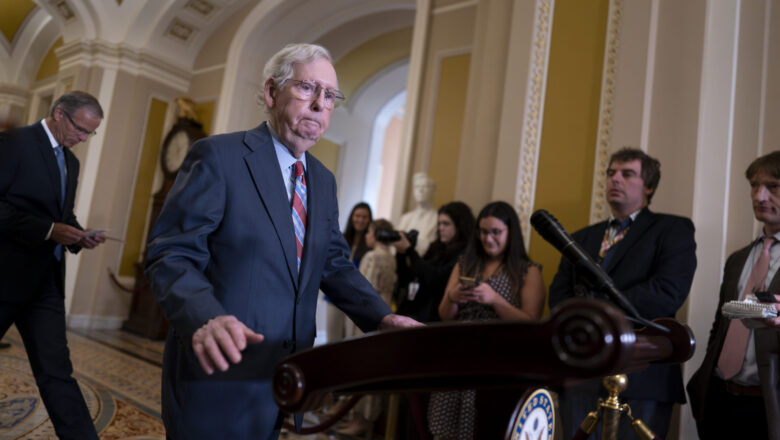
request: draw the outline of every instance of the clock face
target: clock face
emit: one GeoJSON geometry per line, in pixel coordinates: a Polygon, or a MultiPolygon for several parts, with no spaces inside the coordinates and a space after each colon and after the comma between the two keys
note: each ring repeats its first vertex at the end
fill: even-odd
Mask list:
{"type": "Polygon", "coordinates": [[[176,173],[181,165],[190,147],[190,139],[188,135],[185,131],[180,131],[175,134],[167,146],[163,160],[165,170],[170,173],[176,173]]]}

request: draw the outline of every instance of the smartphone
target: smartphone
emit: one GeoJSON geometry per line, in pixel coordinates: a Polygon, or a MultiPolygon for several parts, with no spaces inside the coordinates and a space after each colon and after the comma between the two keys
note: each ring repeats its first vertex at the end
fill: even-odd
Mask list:
{"type": "Polygon", "coordinates": [[[777,302],[775,298],[774,294],[766,291],[753,291],[756,296],[759,302],[766,303],[775,303],[777,302]]]}
{"type": "Polygon", "coordinates": [[[471,277],[461,276],[459,278],[459,282],[466,287],[471,288],[475,288],[478,284],[475,278],[471,277]]]}

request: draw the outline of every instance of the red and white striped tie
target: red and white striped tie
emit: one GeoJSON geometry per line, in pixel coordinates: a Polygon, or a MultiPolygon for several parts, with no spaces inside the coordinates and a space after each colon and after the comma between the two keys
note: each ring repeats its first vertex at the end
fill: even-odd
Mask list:
{"type": "Polygon", "coordinates": [[[293,174],[295,179],[295,186],[292,201],[292,218],[296,237],[297,253],[297,260],[298,270],[300,268],[303,252],[303,246],[305,238],[307,222],[307,214],[306,210],[307,202],[307,190],[302,161],[297,161],[294,166],[293,174]]]}

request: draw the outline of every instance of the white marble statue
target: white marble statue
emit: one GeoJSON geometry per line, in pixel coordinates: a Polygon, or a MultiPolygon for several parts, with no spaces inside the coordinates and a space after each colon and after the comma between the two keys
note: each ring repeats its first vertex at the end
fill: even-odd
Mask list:
{"type": "Polygon", "coordinates": [[[397,224],[397,230],[406,232],[412,229],[418,230],[419,234],[415,248],[419,255],[423,256],[430,244],[436,239],[437,221],[438,217],[437,212],[432,205],[432,201],[435,189],[435,182],[424,172],[419,172],[414,175],[412,180],[413,188],[413,196],[417,205],[416,208],[403,214],[397,224]]]}

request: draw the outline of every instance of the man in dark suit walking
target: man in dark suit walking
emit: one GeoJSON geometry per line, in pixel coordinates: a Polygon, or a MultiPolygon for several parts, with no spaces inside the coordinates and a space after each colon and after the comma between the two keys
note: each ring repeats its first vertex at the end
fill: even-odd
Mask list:
{"type": "Polygon", "coordinates": [[[328,128],[332,110],[343,98],[328,51],[317,45],[295,44],[283,48],[265,65],[262,100],[271,118],[252,130],[209,137],[196,142],[187,156],[150,236],[146,275],[172,329],[167,339],[163,370],[163,417],[169,439],[277,439],[283,416],[272,398],[271,377],[276,364],[288,354],[310,347],[314,342],[316,302],[319,288],[365,332],[382,327],[421,325],[412,319],[394,315],[349,259],[349,249],[339,229],[335,177],[308,151],[328,128]]]}
{"type": "Polygon", "coordinates": [[[764,290],[775,293],[780,292],[780,277],[777,270],[780,265],[780,248],[777,244],[780,239],[780,151],[775,151],[753,161],[744,173],[750,184],[754,216],[763,226],[760,234],[752,243],[730,255],[725,265],[719,300],[703,363],[690,380],[687,388],[699,435],[702,439],[727,438],[780,439],[780,333],[778,320],[731,320],[722,316],[721,308],[727,301],[743,299],[755,290],[764,290]]]}
{"type": "MultiPolygon", "coordinates": [[[[673,317],[688,296],[696,266],[694,227],[689,218],[653,213],[647,208],[660,180],[660,163],[640,150],[625,148],[612,155],[607,172],[606,197],[611,213],[610,219],[585,228],[573,234],[573,238],[596,260],[613,280],[615,285],[627,298],[644,318],[673,317]]],[[[628,376],[628,388],[621,395],[631,407],[633,416],[640,418],[661,438],[666,437],[674,402],[685,403],[685,398],[680,365],[653,365],[645,370],[628,376]]],[[[596,409],[597,398],[606,395],[599,379],[567,388],[561,391],[560,408],[565,438],[572,438],[587,412],[596,409]]],[[[604,297],[587,292],[580,284],[574,267],[563,258],[550,288],[549,304],[551,308],[568,298],[578,295],[604,297]]],[[[626,416],[622,418],[618,438],[630,438],[635,435],[626,416]]]]}
{"type": "Polygon", "coordinates": [[[73,375],[66,338],[64,297],[65,249],[74,253],[83,248],[91,249],[106,240],[101,234],[88,235],[76,220],[73,210],[80,163],[70,150],[76,144],[84,141],[97,129],[103,118],[102,108],[94,97],[84,92],[74,91],[65,94],[54,102],[49,116],[40,122],[0,134],[0,279],[0,334],[4,334],[11,325],[15,323],[23,339],[37,385],[58,437],[62,439],[98,439],[86,405],[73,375]]]}

